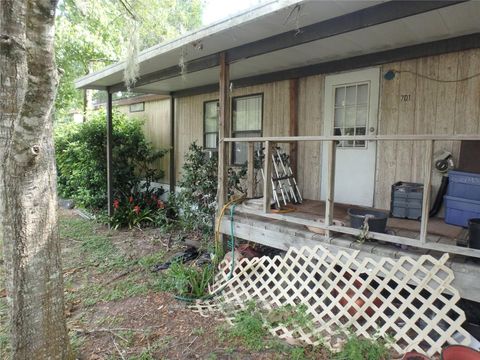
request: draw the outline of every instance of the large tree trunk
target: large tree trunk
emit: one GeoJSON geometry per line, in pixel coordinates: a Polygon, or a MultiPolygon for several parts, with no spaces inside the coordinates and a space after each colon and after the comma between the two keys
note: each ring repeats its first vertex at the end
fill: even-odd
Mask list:
{"type": "Polygon", "coordinates": [[[52,111],[58,79],[54,58],[53,43],[56,0],[0,0],[0,208],[0,239],[3,243],[6,285],[10,314],[12,353],[14,359],[67,359],[71,356],[64,313],[63,284],[57,228],[56,200],[56,175],[52,134],[52,111]]]}

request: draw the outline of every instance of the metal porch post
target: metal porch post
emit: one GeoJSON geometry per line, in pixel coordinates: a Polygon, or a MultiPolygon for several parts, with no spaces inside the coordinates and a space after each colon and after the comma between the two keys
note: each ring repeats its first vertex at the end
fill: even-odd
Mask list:
{"type": "Polygon", "coordinates": [[[112,123],[112,95],[108,88],[107,90],[106,114],[107,130],[106,134],[107,136],[106,150],[107,156],[107,189],[108,215],[109,217],[113,215],[113,187],[112,158],[112,132],[113,128],[112,123]]]}
{"type": "Polygon", "coordinates": [[[170,192],[175,193],[176,182],[175,165],[175,99],[172,95],[170,98],[170,162],[169,166],[170,176],[170,192]]]}

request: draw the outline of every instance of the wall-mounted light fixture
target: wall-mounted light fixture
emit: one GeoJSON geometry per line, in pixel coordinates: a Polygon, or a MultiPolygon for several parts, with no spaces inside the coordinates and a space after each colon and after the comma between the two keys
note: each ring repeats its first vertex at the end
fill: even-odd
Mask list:
{"type": "Polygon", "coordinates": [[[393,80],[395,78],[396,72],[393,70],[388,70],[384,75],[384,79],[389,80],[393,80]]]}

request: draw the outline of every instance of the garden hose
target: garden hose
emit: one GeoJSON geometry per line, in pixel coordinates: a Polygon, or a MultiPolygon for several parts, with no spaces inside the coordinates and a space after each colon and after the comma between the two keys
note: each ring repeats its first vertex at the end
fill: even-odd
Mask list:
{"type": "Polygon", "coordinates": [[[277,213],[281,214],[284,213],[288,213],[296,211],[296,209],[295,207],[290,205],[287,205],[279,209],[271,209],[272,214],[273,213],[277,213]]]}

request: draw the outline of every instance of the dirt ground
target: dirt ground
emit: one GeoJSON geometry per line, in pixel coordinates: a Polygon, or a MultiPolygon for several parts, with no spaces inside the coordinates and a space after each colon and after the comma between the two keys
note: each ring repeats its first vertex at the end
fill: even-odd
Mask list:
{"type": "MultiPolygon", "coordinates": [[[[151,267],[179,249],[177,234],[163,234],[157,229],[109,230],[105,227],[80,218],[74,211],[61,209],[60,214],[60,230],[63,249],[63,259],[68,325],[77,358],[83,360],[116,359],[274,359],[292,359],[292,348],[285,344],[277,344],[260,351],[253,351],[242,345],[241,341],[224,336],[225,323],[220,319],[203,317],[187,308],[186,304],[174,299],[172,295],[159,290],[159,275],[151,272],[151,267]]],[[[314,358],[327,358],[317,353],[314,358]]],[[[307,358],[305,351],[299,359],[307,358]]]]}

